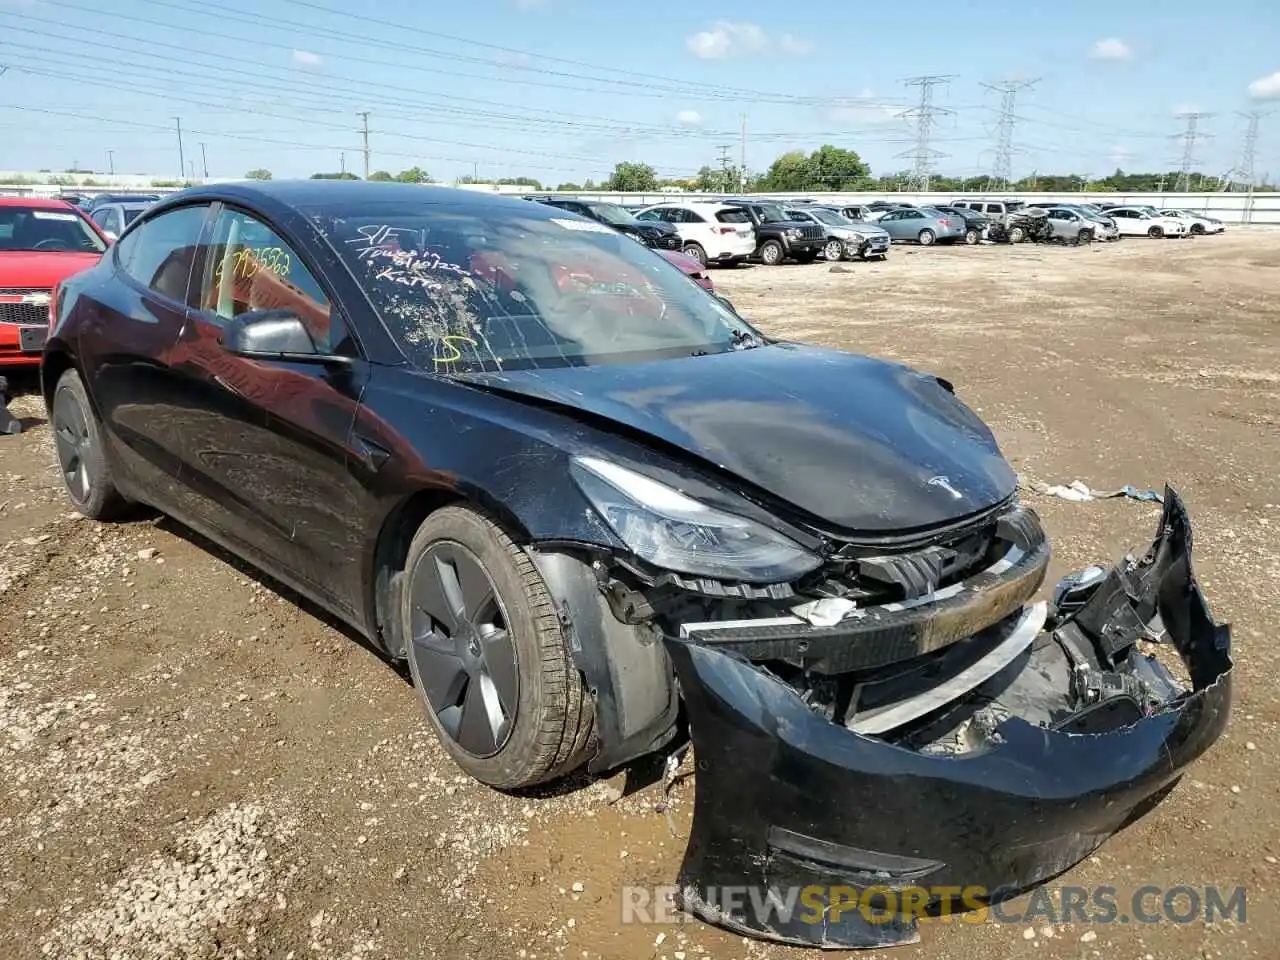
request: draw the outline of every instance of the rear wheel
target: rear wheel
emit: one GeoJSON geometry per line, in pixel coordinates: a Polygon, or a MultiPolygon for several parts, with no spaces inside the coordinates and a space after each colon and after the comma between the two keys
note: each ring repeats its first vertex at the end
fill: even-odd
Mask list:
{"type": "Polygon", "coordinates": [[[51,414],[52,426],[59,465],[68,494],[79,512],[92,519],[106,520],[121,515],[128,503],[115,486],[103,447],[103,436],[79,373],[71,368],[61,376],[54,393],[51,414]]]}
{"type": "Polygon", "coordinates": [[[704,267],[708,264],[708,257],[705,249],[698,243],[691,242],[685,245],[683,249],[684,254],[698,261],[704,267]]]}
{"type": "Polygon", "coordinates": [[[760,245],[759,252],[759,256],[762,262],[766,265],[777,265],[781,263],[784,258],[784,252],[782,246],[777,240],[770,239],[765,241],[760,245]]]}
{"type": "Polygon", "coordinates": [[[594,706],[570,658],[552,597],[532,561],[488,515],[467,507],[445,507],[428,516],[410,544],[400,614],[408,645],[408,658],[413,681],[442,745],[461,768],[481,782],[500,789],[515,789],[556,778],[583,763],[594,729],[594,706]]]}
{"type": "Polygon", "coordinates": [[[924,246],[932,245],[936,239],[936,234],[931,230],[926,228],[920,231],[917,238],[919,243],[924,246]]]}
{"type": "Polygon", "coordinates": [[[837,262],[845,258],[844,244],[840,239],[832,238],[827,241],[823,249],[823,254],[826,260],[833,262],[837,262]]]}

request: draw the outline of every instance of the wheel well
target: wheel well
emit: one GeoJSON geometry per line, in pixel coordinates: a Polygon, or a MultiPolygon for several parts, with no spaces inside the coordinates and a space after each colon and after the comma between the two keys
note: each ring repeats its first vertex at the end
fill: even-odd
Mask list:
{"type": "Polygon", "coordinates": [[[371,582],[373,621],[374,634],[393,658],[399,659],[405,656],[407,643],[396,615],[399,605],[409,547],[420,526],[430,514],[444,507],[454,505],[474,506],[489,513],[517,543],[528,543],[528,533],[511,513],[481,494],[470,495],[458,489],[423,489],[407,497],[388,514],[381,527],[374,550],[371,582]]]}
{"type": "Polygon", "coordinates": [[[41,372],[41,388],[47,409],[51,408],[54,393],[58,383],[64,373],[75,366],[69,353],[63,350],[59,350],[45,355],[42,361],[41,372]]]}

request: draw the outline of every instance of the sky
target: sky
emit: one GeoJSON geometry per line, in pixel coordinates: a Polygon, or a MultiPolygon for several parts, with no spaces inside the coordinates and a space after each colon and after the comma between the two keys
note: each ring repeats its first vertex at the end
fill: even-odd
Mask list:
{"type": "Polygon", "coordinates": [[[877,175],[910,168],[919,130],[906,111],[920,96],[910,77],[938,75],[929,143],[938,173],[979,177],[995,166],[1001,94],[986,85],[1027,82],[1015,95],[1012,175],[1179,169],[1184,149],[1182,112],[1201,111],[1193,168],[1216,177],[1240,158],[1249,110],[1260,110],[1256,171],[1280,176],[1280,4],[1273,0],[1077,0],[833,6],[821,3],[560,0],[217,0],[0,0],[0,170],[86,169],[167,176],[237,177],[263,167],[279,178],[363,167],[361,112],[366,112],[372,171],[423,167],[435,178],[532,176],[550,185],[604,178],[618,161],[648,162],[663,177],[691,176],[702,165],[740,162],[744,143],[748,170],[762,171],[782,152],[830,143],[857,151],[877,175]]]}

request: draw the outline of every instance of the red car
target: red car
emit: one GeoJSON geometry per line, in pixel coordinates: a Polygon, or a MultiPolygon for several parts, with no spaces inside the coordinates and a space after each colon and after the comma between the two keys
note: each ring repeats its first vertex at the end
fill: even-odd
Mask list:
{"type": "Polygon", "coordinates": [[[15,197],[0,197],[0,369],[23,366],[38,367],[49,326],[49,309],[53,288],[61,281],[95,264],[108,247],[108,241],[95,224],[77,208],[62,200],[15,197]]]}

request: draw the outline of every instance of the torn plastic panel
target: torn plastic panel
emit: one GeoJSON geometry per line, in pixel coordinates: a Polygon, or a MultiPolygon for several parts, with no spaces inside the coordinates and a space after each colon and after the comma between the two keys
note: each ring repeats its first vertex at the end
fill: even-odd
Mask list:
{"type": "Polygon", "coordinates": [[[912,704],[986,658],[1017,632],[1028,612],[980,631],[975,644],[956,644],[920,663],[898,664],[862,680],[862,703],[842,704],[821,700],[748,656],[696,638],[666,638],[689,716],[698,766],[693,827],[679,882],[685,908],[716,924],[761,938],[832,948],[884,946],[918,939],[912,915],[871,923],[859,910],[829,911],[819,923],[806,923],[800,914],[754,913],[738,901],[725,910],[715,891],[728,888],[850,887],[854,888],[983,887],[992,901],[1008,898],[1064,872],[1161,800],[1183,771],[1222,734],[1230,710],[1230,628],[1215,623],[1192,573],[1190,524],[1178,495],[1166,487],[1164,517],[1148,555],[1063,584],[1045,626],[1012,660],[944,704],[901,711],[902,724],[880,724],[874,737],[856,731],[875,711],[912,704]],[[1192,679],[1188,690],[1138,645],[1154,639],[1174,646],[1192,679]],[[931,662],[972,647],[959,662],[944,666],[931,662]]]}

